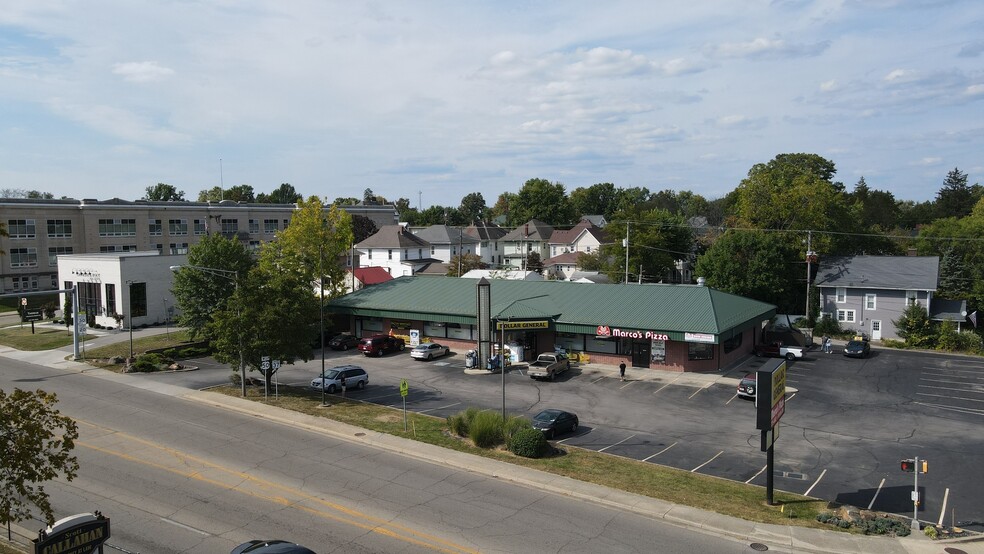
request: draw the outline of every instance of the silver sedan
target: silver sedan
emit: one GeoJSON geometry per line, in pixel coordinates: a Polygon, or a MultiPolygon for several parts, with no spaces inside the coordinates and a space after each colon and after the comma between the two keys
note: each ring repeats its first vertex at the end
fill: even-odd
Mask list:
{"type": "Polygon", "coordinates": [[[423,343],[413,348],[410,354],[413,359],[428,360],[449,354],[450,351],[449,347],[436,343],[423,343]]]}

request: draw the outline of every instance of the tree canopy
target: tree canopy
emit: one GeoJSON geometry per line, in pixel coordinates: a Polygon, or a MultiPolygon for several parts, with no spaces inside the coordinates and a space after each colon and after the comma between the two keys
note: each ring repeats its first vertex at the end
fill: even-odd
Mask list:
{"type": "Polygon", "coordinates": [[[509,209],[508,220],[510,225],[518,225],[533,219],[539,220],[553,226],[562,225],[568,225],[573,222],[574,216],[570,201],[566,195],[564,185],[557,183],[552,183],[544,179],[530,179],[523,185],[509,209]]]}
{"type": "Polygon", "coordinates": [[[184,201],[184,191],[178,191],[174,186],[164,183],[156,183],[158,184],[146,188],[145,200],[154,201],[184,201]]]}
{"type": "Polygon", "coordinates": [[[628,281],[658,282],[666,279],[667,275],[674,270],[676,260],[688,258],[693,248],[694,242],[693,230],[682,217],[659,209],[645,210],[639,206],[616,213],[615,219],[606,228],[606,232],[612,242],[601,247],[605,274],[614,282],[622,282],[628,272],[628,281]],[[624,242],[627,227],[629,232],[628,250],[629,254],[627,269],[624,242]]]}

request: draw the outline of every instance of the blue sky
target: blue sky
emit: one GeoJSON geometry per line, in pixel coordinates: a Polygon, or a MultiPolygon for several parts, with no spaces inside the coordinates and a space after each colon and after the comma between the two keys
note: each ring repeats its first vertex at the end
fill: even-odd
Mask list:
{"type": "Polygon", "coordinates": [[[76,198],[141,198],[147,187],[165,181],[195,200],[199,191],[219,185],[251,184],[256,192],[269,192],[286,181],[306,196],[361,198],[366,187],[389,199],[408,198],[413,206],[456,205],[466,193],[481,192],[489,205],[535,176],[564,184],[568,191],[601,182],[660,190],[690,190],[713,200],[736,188],[751,166],[785,152],[814,152],[836,162],[838,178],[850,191],[862,175],[871,188],[892,191],[898,200],[931,200],[954,166],[969,174],[970,184],[984,180],[984,1],[932,0],[565,2],[330,2],[322,0],[93,0],[7,0],[0,12],[0,188],[35,189],[76,198]]]}

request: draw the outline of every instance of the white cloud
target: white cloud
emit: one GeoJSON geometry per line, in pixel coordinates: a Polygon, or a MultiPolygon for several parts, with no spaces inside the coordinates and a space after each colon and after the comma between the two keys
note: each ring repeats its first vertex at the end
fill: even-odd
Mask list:
{"type": "Polygon", "coordinates": [[[916,71],[905,69],[894,69],[884,76],[883,81],[890,83],[897,83],[908,82],[914,80],[916,75],[916,71]]]}
{"type": "Polygon", "coordinates": [[[968,86],[965,90],[965,94],[968,96],[979,96],[984,95],[984,84],[975,84],[968,86]]]}
{"type": "Polygon", "coordinates": [[[766,57],[771,58],[804,57],[816,56],[829,48],[831,41],[822,41],[812,44],[802,44],[790,43],[783,39],[772,39],[760,37],[748,41],[742,42],[723,43],[706,47],[705,50],[709,56],[724,58],[751,58],[766,57]]]}
{"type": "Polygon", "coordinates": [[[175,73],[172,69],[160,65],[155,61],[145,61],[141,62],[134,62],[118,63],[113,66],[113,73],[122,76],[124,80],[131,82],[144,83],[161,81],[175,73]]]}
{"type": "Polygon", "coordinates": [[[931,166],[940,164],[942,162],[942,158],[938,157],[924,157],[918,161],[916,165],[925,166],[931,166]]]}
{"type": "Polygon", "coordinates": [[[827,81],[820,83],[820,90],[824,92],[830,92],[838,90],[838,84],[836,80],[831,79],[827,81]]]}

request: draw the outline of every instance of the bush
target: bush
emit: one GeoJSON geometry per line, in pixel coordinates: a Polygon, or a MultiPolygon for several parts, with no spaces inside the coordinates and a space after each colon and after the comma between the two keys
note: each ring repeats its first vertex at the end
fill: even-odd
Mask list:
{"type": "Polygon", "coordinates": [[[814,328],[813,333],[814,337],[826,335],[831,336],[838,336],[843,332],[840,327],[839,323],[835,318],[829,317],[825,317],[818,320],[814,328]]]}
{"type": "Polygon", "coordinates": [[[468,436],[468,423],[464,414],[460,413],[447,417],[448,427],[452,433],[460,437],[468,436]]]}
{"type": "Polygon", "coordinates": [[[133,364],[129,367],[131,372],[154,372],[159,371],[160,365],[148,357],[150,356],[141,356],[135,360],[133,364]]]}
{"type": "Polygon", "coordinates": [[[935,526],[929,525],[924,530],[924,534],[931,539],[938,539],[938,531],[935,526]]]}
{"type": "Polygon", "coordinates": [[[473,419],[468,425],[468,435],[476,446],[482,448],[491,448],[503,443],[503,431],[504,423],[500,414],[490,411],[482,411],[475,414],[473,419]]]}
{"type": "Polygon", "coordinates": [[[512,416],[506,420],[503,429],[504,440],[507,447],[511,449],[511,441],[516,434],[520,430],[533,428],[530,421],[524,417],[520,416],[512,416]]]}
{"type": "Polygon", "coordinates": [[[525,427],[516,431],[509,444],[510,451],[519,456],[530,458],[540,458],[547,452],[548,446],[547,441],[542,432],[531,427],[525,427]]]}

